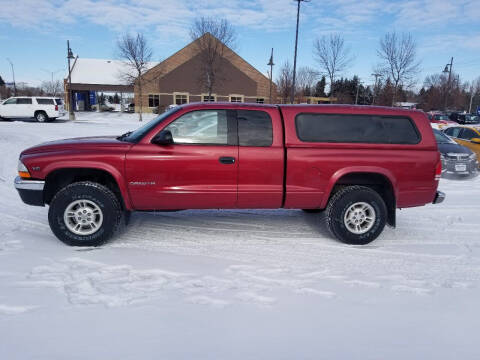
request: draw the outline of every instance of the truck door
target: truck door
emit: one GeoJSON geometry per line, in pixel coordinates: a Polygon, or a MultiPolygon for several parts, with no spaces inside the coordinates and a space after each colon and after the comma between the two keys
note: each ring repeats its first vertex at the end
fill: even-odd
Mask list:
{"type": "Polygon", "coordinates": [[[12,98],[5,101],[1,104],[0,105],[0,116],[7,118],[11,118],[16,117],[16,111],[17,98],[12,98]]]}
{"type": "Polygon", "coordinates": [[[278,208],[282,206],[283,194],[284,164],[283,129],[277,108],[267,108],[263,110],[249,110],[237,109],[239,148],[239,155],[238,200],[237,207],[242,208],[278,208]]]}
{"type": "Polygon", "coordinates": [[[32,98],[17,98],[17,103],[15,106],[16,110],[16,115],[17,117],[26,118],[32,117],[34,116],[34,112],[32,102],[32,98]]]}
{"type": "Polygon", "coordinates": [[[233,110],[218,109],[194,110],[180,115],[163,129],[171,131],[174,143],[170,145],[143,144],[139,143],[133,146],[127,154],[126,169],[127,179],[131,198],[135,208],[140,210],[169,209],[235,208],[237,199],[238,152],[236,122],[233,110]]]}

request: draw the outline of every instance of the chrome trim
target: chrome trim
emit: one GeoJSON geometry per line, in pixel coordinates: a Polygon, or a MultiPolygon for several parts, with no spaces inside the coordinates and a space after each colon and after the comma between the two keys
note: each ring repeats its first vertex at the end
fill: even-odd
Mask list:
{"type": "Polygon", "coordinates": [[[438,204],[443,202],[446,196],[446,194],[445,193],[441,191],[437,191],[434,199],[433,204],[438,204]]]}
{"type": "Polygon", "coordinates": [[[29,180],[23,179],[18,176],[17,176],[14,181],[14,185],[16,189],[31,190],[39,191],[43,191],[45,183],[45,181],[41,180],[29,180]]]}

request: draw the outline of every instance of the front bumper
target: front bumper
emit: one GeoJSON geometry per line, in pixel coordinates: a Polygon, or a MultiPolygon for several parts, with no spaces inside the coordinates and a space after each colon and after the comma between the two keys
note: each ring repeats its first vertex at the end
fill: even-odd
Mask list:
{"type": "Polygon", "coordinates": [[[44,199],[43,192],[45,184],[45,181],[41,180],[29,180],[23,179],[17,176],[14,181],[14,185],[18,192],[23,202],[29,205],[44,206],[44,199]]]}
{"type": "Polygon", "coordinates": [[[433,201],[433,204],[438,204],[443,202],[446,196],[446,194],[445,193],[441,191],[437,191],[435,197],[433,201]]]}
{"type": "Polygon", "coordinates": [[[476,158],[472,159],[458,160],[449,158],[442,161],[442,175],[448,174],[451,175],[473,175],[477,173],[479,168],[479,164],[476,158]]]}

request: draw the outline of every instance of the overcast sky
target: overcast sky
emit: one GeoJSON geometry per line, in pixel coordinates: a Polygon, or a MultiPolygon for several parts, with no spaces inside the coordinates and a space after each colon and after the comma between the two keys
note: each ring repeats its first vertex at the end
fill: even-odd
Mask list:
{"type": "MultiPolygon", "coordinates": [[[[16,80],[36,84],[51,77],[53,71],[56,78],[62,78],[66,67],[66,40],[70,39],[73,52],[82,58],[115,58],[116,39],[125,32],[143,32],[154,51],[154,60],[161,61],[190,42],[189,27],[195,18],[201,16],[223,17],[232,23],[237,33],[236,50],[245,60],[266,74],[270,50],[274,48],[275,72],[285,60],[293,62],[296,10],[296,2],[292,0],[106,0],[89,0],[0,0],[0,74],[7,82],[13,79],[7,57],[14,63],[16,80]]],[[[355,59],[344,76],[358,75],[365,84],[373,83],[372,70],[377,62],[376,51],[380,39],[387,31],[410,32],[418,42],[418,57],[422,64],[419,86],[426,75],[441,71],[453,55],[454,61],[453,69],[466,81],[480,76],[480,5],[478,0],[419,0],[397,1],[375,0],[313,0],[302,4],[299,39],[298,66],[306,65],[316,67],[312,46],[315,38],[333,32],[342,33],[355,59]]]]}

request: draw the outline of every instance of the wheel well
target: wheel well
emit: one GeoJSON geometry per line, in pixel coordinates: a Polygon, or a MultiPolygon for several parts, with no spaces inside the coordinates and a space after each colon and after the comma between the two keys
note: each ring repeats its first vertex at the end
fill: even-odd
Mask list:
{"type": "Polygon", "coordinates": [[[123,209],[125,209],[125,205],[118,184],[112,175],[108,172],[100,169],[82,168],[68,168],[56,170],[48,174],[46,178],[44,194],[44,200],[46,204],[49,204],[53,197],[59,190],[68,185],[75,182],[86,181],[92,181],[104,185],[116,195],[123,209]]]}
{"type": "Polygon", "coordinates": [[[350,185],[359,185],[371,188],[377,192],[383,199],[387,207],[388,214],[387,221],[388,225],[395,227],[396,220],[395,216],[396,212],[396,200],[394,191],[391,181],[385,176],[378,173],[369,173],[360,172],[356,173],[350,173],[343,176],[336,182],[330,194],[330,198],[340,189],[350,185]]]}
{"type": "Polygon", "coordinates": [[[36,117],[38,113],[44,113],[46,115],[48,114],[43,110],[36,110],[34,113],[34,117],[36,117]]]}

